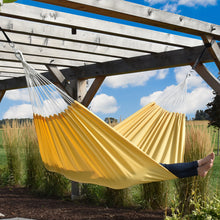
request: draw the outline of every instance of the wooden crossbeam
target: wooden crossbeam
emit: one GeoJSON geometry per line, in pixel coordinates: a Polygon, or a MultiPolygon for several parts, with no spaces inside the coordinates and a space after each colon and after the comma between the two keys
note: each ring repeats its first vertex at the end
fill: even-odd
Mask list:
{"type": "Polygon", "coordinates": [[[202,38],[205,44],[209,44],[210,43],[212,44],[210,48],[209,46],[209,50],[214,59],[214,61],[216,64],[220,72],[220,48],[216,41],[212,39],[214,38],[213,37],[208,35],[204,35],[206,36],[202,36],[202,38]]]}
{"type": "MultiPolygon", "coordinates": [[[[160,54],[148,55],[113,61],[102,63],[87,65],[83,65],[79,67],[74,67],[61,70],[62,73],[68,81],[75,78],[82,79],[95,78],[99,76],[106,76],[122,74],[160,69],[174,67],[188,65],[190,65],[195,62],[195,61],[200,54],[204,47],[205,46],[199,46],[199,47],[183,49],[175,51],[164,52],[160,54]]],[[[0,80],[0,90],[5,89],[19,88],[23,86],[25,79],[20,78],[19,80],[3,81],[0,80]]],[[[213,62],[213,58],[207,51],[203,56],[201,60],[204,63],[209,62],[213,62]]],[[[52,79],[52,83],[56,80],[52,79]]],[[[0,54],[0,60],[1,58],[1,52],[0,54]]]]}
{"type": "Polygon", "coordinates": [[[205,34],[210,34],[220,41],[220,26],[218,25],[209,23],[183,16],[145,6],[132,3],[127,1],[119,0],[104,1],[90,0],[37,0],[37,1],[55,5],[57,5],[79,10],[84,11],[90,12],[103,15],[126,20],[140,23],[159,27],[173,30],[195,35],[201,36],[205,34]]]}
{"type": "MultiPolygon", "coordinates": [[[[138,40],[142,40],[164,44],[169,45],[184,47],[191,47],[201,45],[200,41],[195,39],[156,31],[149,30],[144,28],[140,28],[102,20],[71,14],[45,9],[33,7],[34,6],[23,5],[14,3],[12,4],[6,4],[1,8],[0,15],[12,18],[18,18],[23,20],[34,21],[39,23],[57,25],[58,30],[60,27],[58,26],[69,28],[70,33],[73,27],[77,29],[77,35],[79,30],[83,30],[107,34],[115,36],[130,38],[138,40]]],[[[32,30],[35,30],[36,23],[33,23],[32,30]]],[[[10,28],[15,28],[12,24],[10,28]]],[[[10,22],[7,23],[10,24],[10,22]]]]}
{"type": "MultiPolygon", "coordinates": [[[[125,59],[102,63],[98,64],[94,64],[73,68],[77,74],[79,78],[93,78],[99,76],[106,76],[124,74],[137,72],[144,71],[154,70],[166,68],[171,68],[175,67],[180,66],[190,65],[195,62],[198,56],[200,55],[204,48],[204,46],[199,46],[199,47],[183,49],[174,51],[170,51],[162,53],[142,56],[125,59]]],[[[212,56],[207,52],[201,57],[201,62],[205,63],[208,62],[213,62],[212,56]]]]}
{"type": "Polygon", "coordinates": [[[206,82],[216,93],[220,95],[220,81],[209,71],[208,70],[202,63],[199,63],[196,67],[195,69],[196,71],[206,82]]]}

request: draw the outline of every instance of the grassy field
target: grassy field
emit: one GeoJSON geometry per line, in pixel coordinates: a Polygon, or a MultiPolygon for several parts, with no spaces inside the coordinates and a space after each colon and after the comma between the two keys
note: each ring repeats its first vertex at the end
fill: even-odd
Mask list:
{"type": "MultiPolygon", "coordinates": [[[[220,167],[220,155],[218,156],[216,156],[215,162],[212,170],[212,174],[211,181],[213,190],[216,191],[216,189],[219,189],[218,192],[220,191],[220,171],[219,173],[220,167]]],[[[3,146],[2,139],[2,135],[3,131],[4,130],[0,129],[0,169],[6,166],[7,161],[4,147],[3,146]]],[[[212,128],[208,128],[208,132],[212,135],[213,138],[214,152],[217,153],[217,139],[218,133],[212,128]]],[[[193,121],[193,124],[197,126],[200,126],[207,127],[208,122],[206,121],[193,121]]]]}

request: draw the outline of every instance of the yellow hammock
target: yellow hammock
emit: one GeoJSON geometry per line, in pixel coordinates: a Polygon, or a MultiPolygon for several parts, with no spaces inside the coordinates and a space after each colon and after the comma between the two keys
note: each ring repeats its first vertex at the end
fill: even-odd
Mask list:
{"type": "Polygon", "coordinates": [[[73,100],[66,94],[49,81],[43,76],[36,72],[30,65],[26,63],[21,53],[20,58],[25,70],[27,82],[33,107],[35,124],[41,156],[45,166],[48,170],[62,174],[69,179],[75,181],[85,183],[91,183],[118,189],[125,188],[137,184],[172,179],[176,177],[159,163],[169,163],[182,162],[184,151],[185,129],[185,117],[183,114],[173,113],[166,111],[154,103],[149,104],[122,122],[114,128],[111,127],[79,103],[73,100]]]}

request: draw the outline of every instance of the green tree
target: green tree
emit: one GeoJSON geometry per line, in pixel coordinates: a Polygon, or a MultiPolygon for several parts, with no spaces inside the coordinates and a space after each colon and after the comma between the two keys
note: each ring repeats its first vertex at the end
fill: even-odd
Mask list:
{"type": "Polygon", "coordinates": [[[209,115],[210,119],[210,121],[209,125],[210,125],[220,128],[220,95],[216,94],[216,95],[213,100],[213,101],[207,104],[208,109],[205,112],[209,115]]]}
{"type": "Polygon", "coordinates": [[[197,110],[195,116],[194,120],[210,120],[210,117],[209,116],[205,111],[201,110],[197,110]]]}

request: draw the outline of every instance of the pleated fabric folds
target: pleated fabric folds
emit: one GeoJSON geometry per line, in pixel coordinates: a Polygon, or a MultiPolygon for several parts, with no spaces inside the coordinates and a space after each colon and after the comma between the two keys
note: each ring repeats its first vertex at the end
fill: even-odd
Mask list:
{"type": "Polygon", "coordinates": [[[42,159],[47,169],[51,171],[60,173],[72,180],[83,183],[92,183],[116,189],[126,188],[136,184],[172,179],[177,177],[159,164],[162,163],[181,162],[183,158],[184,146],[185,124],[185,117],[183,114],[167,112],[154,103],[149,104],[122,122],[114,128],[111,127],[75,100],[66,110],[53,116],[45,117],[34,113],[34,120],[42,159]]]}
{"type": "Polygon", "coordinates": [[[176,177],[159,163],[173,163],[183,161],[185,133],[185,114],[173,113],[166,111],[154,103],[147,105],[114,128],[111,127],[78,102],[74,100],[63,91],[38,72],[30,65],[26,62],[21,52],[15,49],[16,56],[21,62],[24,69],[34,114],[34,121],[40,149],[40,153],[45,166],[48,170],[62,174],[71,180],[83,183],[92,183],[117,189],[126,188],[133,185],[176,178],[176,177]]]}

